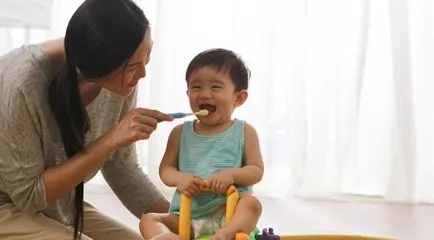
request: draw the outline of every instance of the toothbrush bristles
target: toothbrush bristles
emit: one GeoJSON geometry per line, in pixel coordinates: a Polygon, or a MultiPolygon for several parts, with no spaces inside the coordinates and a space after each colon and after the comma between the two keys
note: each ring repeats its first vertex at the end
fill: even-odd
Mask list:
{"type": "Polygon", "coordinates": [[[207,109],[203,109],[195,113],[195,115],[205,116],[208,115],[209,111],[207,109]]]}

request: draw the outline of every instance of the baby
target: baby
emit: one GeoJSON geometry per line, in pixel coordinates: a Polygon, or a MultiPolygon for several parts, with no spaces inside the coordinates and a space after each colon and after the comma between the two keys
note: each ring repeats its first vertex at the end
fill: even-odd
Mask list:
{"type": "Polygon", "coordinates": [[[191,109],[194,113],[204,108],[210,112],[207,116],[198,116],[198,119],[187,121],[173,129],[169,136],[166,150],[159,168],[159,173],[163,183],[168,186],[177,188],[172,199],[171,206],[168,214],[144,214],[140,222],[140,229],[142,236],[146,239],[179,239],[178,230],[180,203],[180,193],[192,197],[192,231],[194,239],[204,233],[213,234],[212,239],[232,240],[237,232],[250,233],[255,227],[262,211],[262,206],[256,197],[252,196],[252,186],[262,179],[264,168],[257,133],[254,127],[242,120],[232,118],[233,111],[244,103],[248,96],[247,88],[250,74],[243,61],[231,51],[224,49],[211,49],[198,54],[190,63],[186,71],[187,91],[191,109]],[[229,223],[225,225],[225,213],[226,191],[230,185],[236,186],[240,194],[240,199],[235,212],[229,223]],[[206,185],[214,192],[200,192],[200,186],[206,185]]]}

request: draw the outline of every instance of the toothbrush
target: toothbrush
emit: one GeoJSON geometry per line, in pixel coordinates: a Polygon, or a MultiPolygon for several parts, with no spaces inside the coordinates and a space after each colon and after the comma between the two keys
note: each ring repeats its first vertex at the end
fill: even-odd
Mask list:
{"type": "Polygon", "coordinates": [[[200,116],[207,116],[209,113],[209,111],[205,109],[202,109],[202,110],[192,113],[181,113],[183,112],[172,113],[168,114],[174,118],[181,118],[193,115],[200,116]]]}

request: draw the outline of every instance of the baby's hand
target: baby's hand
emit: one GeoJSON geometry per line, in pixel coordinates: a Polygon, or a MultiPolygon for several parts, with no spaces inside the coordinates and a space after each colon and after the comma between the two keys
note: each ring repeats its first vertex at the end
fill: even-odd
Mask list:
{"type": "Polygon", "coordinates": [[[180,192],[188,197],[192,197],[196,195],[201,192],[201,187],[204,183],[205,182],[201,179],[189,173],[183,173],[180,178],[178,182],[177,188],[180,192]]]}
{"type": "Polygon", "coordinates": [[[223,170],[212,175],[209,180],[208,183],[208,187],[213,191],[217,193],[226,193],[227,189],[231,186],[230,185],[234,184],[234,180],[231,174],[227,171],[223,170]]]}

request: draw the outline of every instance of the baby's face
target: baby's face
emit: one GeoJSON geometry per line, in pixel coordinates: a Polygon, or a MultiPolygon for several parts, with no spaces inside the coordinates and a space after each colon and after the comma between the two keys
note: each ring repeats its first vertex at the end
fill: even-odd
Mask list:
{"type": "Polygon", "coordinates": [[[193,112],[203,109],[207,109],[210,113],[206,116],[202,117],[198,117],[201,122],[211,125],[216,125],[231,119],[232,113],[235,107],[239,106],[244,100],[241,99],[243,93],[235,91],[235,86],[231,79],[228,71],[222,70],[218,72],[214,67],[202,67],[193,72],[188,80],[188,89],[187,93],[189,98],[191,108],[193,112]]]}

